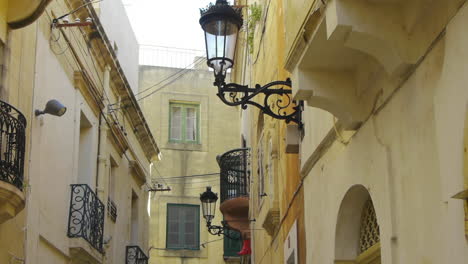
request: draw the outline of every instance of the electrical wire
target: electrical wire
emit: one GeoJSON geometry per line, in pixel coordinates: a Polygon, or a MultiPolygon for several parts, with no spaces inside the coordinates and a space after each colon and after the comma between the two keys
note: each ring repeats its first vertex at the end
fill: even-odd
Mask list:
{"type": "Polygon", "coordinates": [[[213,176],[221,174],[219,172],[217,173],[208,173],[204,174],[188,175],[183,176],[167,177],[161,177],[161,179],[180,179],[187,178],[202,177],[206,177],[213,176]]]}
{"type": "Polygon", "coordinates": [[[152,85],[135,94],[135,96],[137,96],[160,84],[176,75],[181,72],[188,69],[188,68],[196,65],[200,62],[206,59],[203,57],[201,57],[196,60],[178,71],[176,73],[172,74],[164,79],[155,84],[152,85]]]}
{"type": "Polygon", "coordinates": [[[170,186],[169,185],[166,181],[161,175],[161,174],[156,166],[154,166],[154,167],[156,171],[159,175],[159,179],[160,177],[163,181],[165,185],[166,183],[166,186],[170,186]]]}
{"type": "MultiPolygon", "coordinates": [[[[77,69],[81,69],[81,70],[86,72],[86,69],[82,69],[79,62],[77,60],[76,56],[77,54],[73,55],[75,56],[72,56],[75,62],[77,69]]],[[[111,123],[106,117],[106,115],[101,109],[99,110],[106,123],[107,123],[110,127],[111,123]]],[[[97,71],[97,75],[99,75],[99,73],[93,60],[93,65],[95,70],[97,71]]],[[[129,162],[130,160],[130,159],[127,154],[127,153],[124,152],[124,155],[129,162]]],[[[65,39],[69,48],[71,45],[67,39],[65,39]]],[[[142,167],[146,174],[147,173],[148,175],[148,171],[143,167],[142,167]]],[[[95,80],[89,80],[85,78],[85,81],[91,81],[95,82],[95,80]]],[[[148,183],[145,183],[148,188],[151,188],[148,183]]],[[[74,38],[78,41],[76,36],[72,33],[74,38]]],[[[91,68],[87,62],[86,65],[86,66],[90,68],[91,68]]],[[[97,86],[94,84],[89,84],[91,85],[95,87],[97,86]]],[[[63,35],[65,33],[61,31],[63,35]]],[[[101,83],[103,86],[102,80],[101,83]]],[[[107,98],[108,100],[110,99],[108,98],[107,98]]]]}
{"type": "Polygon", "coordinates": [[[207,244],[219,241],[224,240],[224,237],[217,239],[201,243],[200,246],[202,246],[204,249],[206,244],[207,246],[207,244]]]}
{"type": "Polygon", "coordinates": [[[96,1],[91,1],[84,4],[80,6],[68,13],[61,16],[55,19],[57,20],[61,19],[76,12],[80,9],[88,5],[104,1],[102,0],[94,0],[96,1]]]}
{"type": "Polygon", "coordinates": [[[201,181],[186,183],[188,182],[184,179],[180,179],[183,181],[179,182],[173,182],[169,181],[169,183],[174,184],[192,184],[207,183],[212,182],[219,181],[219,179],[216,179],[204,181],[205,180],[201,181]]]}
{"type": "MultiPolygon", "coordinates": [[[[161,90],[169,85],[173,83],[179,79],[187,73],[190,71],[186,71],[186,72],[181,74],[174,79],[169,82],[165,84],[161,87],[153,91],[147,95],[144,96],[136,100],[139,101],[144,100],[146,98],[152,95],[161,90]]],[[[199,63],[205,59],[203,58],[197,63],[199,63]]],[[[174,74],[173,76],[175,76],[174,74]]]]}

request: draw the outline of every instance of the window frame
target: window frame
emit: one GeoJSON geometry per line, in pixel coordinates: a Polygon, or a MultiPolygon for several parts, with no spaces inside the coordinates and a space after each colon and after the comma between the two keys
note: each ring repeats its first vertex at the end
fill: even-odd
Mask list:
{"type": "Polygon", "coordinates": [[[171,143],[183,143],[196,144],[200,144],[200,103],[194,102],[169,101],[169,113],[168,136],[168,141],[171,143]],[[196,140],[187,140],[186,136],[187,130],[187,108],[195,108],[196,112],[196,140]],[[172,107],[181,107],[181,139],[173,139],[171,134],[173,114],[172,113],[172,107]]]}
{"type": "MultiPolygon", "coordinates": [[[[166,210],[166,249],[171,250],[200,250],[200,205],[189,204],[167,203],[166,210]],[[195,207],[197,208],[196,213],[197,215],[195,220],[196,220],[195,224],[196,246],[197,247],[193,248],[186,247],[185,238],[183,240],[184,247],[170,247],[168,243],[168,239],[169,231],[168,233],[169,225],[169,208],[171,207],[195,207]]],[[[183,231],[179,231],[179,239],[183,238],[184,233],[183,231]]],[[[186,222],[182,223],[179,222],[179,230],[181,230],[181,228],[185,223],[186,222]]]]}
{"type": "Polygon", "coordinates": [[[238,257],[237,252],[239,252],[240,251],[242,247],[241,236],[239,232],[225,228],[225,230],[224,228],[225,233],[230,232],[233,237],[239,236],[238,237],[240,238],[238,240],[229,238],[230,237],[225,236],[223,240],[223,257],[225,258],[234,257],[238,257]]]}

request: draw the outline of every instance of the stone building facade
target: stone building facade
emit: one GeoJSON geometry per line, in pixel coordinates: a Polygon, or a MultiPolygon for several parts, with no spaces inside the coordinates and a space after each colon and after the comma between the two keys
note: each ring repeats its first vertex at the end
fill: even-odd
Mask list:
{"type": "MultiPolygon", "coordinates": [[[[119,59],[116,48],[119,44],[119,39],[115,34],[134,35],[129,26],[122,26],[120,32],[109,32],[105,25],[126,24],[129,20],[110,21],[106,7],[79,0],[52,1],[2,1],[12,5],[2,5],[2,14],[20,10],[37,4],[37,10],[31,12],[36,16],[20,29],[10,22],[2,39],[2,100],[17,108],[21,113],[13,113],[10,107],[2,107],[2,145],[13,149],[10,156],[2,155],[1,201],[0,246],[0,263],[138,263],[147,262],[148,220],[147,210],[149,165],[157,160],[160,152],[134,95],[135,85],[125,77],[138,69],[138,65],[119,59]],[[48,114],[35,116],[35,110],[42,110],[51,99],[57,100],[67,109],[61,117],[48,114]],[[19,116],[24,116],[26,126],[22,126],[23,133],[6,129],[6,121],[16,119],[20,120],[19,116]],[[9,158],[21,156],[21,147],[24,152],[23,163],[16,162],[17,167],[11,167],[9,158]],[[23,172],[11,173],[12,168],[24,168],[23,172]],[[57,20],[53,20],[74,10],[72,14],[57,20]],[[14,140],[7,134],[13,132],[14,140]],[[12,177],[4,177],[7,171],[12,177]]],[[[113,1],[114,5],[123,5],[118,1],[113,1]]],[[[139,51],[135,40],[133,48],[139,51]]],[[[125,53],[125,49],[120,49],[119,53],[125,53]]]]}
{"type": "MultiPolygon", "coordinates": [[[[162,66],[140,65],[140,93],[141,103],[152,131],[160,145],[163,161],[152,172],[152,179],[163,191],[156,191],[150,200],[151,204],[150,243],[150,263],[209,263],[239,262],[236,252],[240,250],[238,242],[230,246],[231,241],[224,241],[222,237],[214,236],[209,234],[200,204],[200,193],[204,192],[207,186],[211,186],[215,192],[219,192],[220,183],[217,156],[241,146],[239,131],[240,125],[239,109],[225,106],[217,99],[212,86],[212,72],[208,71],[205,60],[201,57],[195,57],[189,65],[174,67],[167,63],[162,66]]],[[[179,50],[163,51],[178,54],[173,56],[190,56],[189,51],[179,50]]],[[[217,211],[213,224],[221,225],[222,215],[217,211]]],[[[150,56],[149,50],[146,55],[150,56]]]]}
{"type": "MultiPolygon", "coordinates": [[[[279,122],[264,118],[255,110],[243,111],[244,133],[249,135],[253,153],[264,153],[268,145],[259,143],[271,128],[278,136],[278,151],[266,154],[273,160],[278,159],[278,182],[273,176],[268,184],[281,191],[278,222],[273,226],[262,220],[263,199],[276,192],[254,187],[262,183],[262,178],[254,167],[250,213],[256,220],[252,225],[252,263],[462,263],[468,259],[468,242],[466,234],[467,204],[467,141],[466,137],[468,94],[465,86],[468,57],[465,47],[468,39],[464,31],[468,16],[468,7],[465,0],[439,1],[357,1],[335,0],[322,1],[306,0],[302,1],[282,0],[277,1],[235,1],[239,6],[258,4],[262,15],[255,27],[245,27],[244,31],[254,29],[251,49],[246,51],[249,42],[247,38],[238,42],[236,66],[233,74],[237,83],[252,84],[292,78],[293,99],[304,101],[303,122],[305,127],[298,133],[279,122]],[[293,208],[303,208],[295,212],[298,234],[294,240],[297,250],[290,251],[291,234],[287,219],[293,208]],[[298,145],[298,155],[286,154],[286,146],[295,141],[298,145]],[[298,251],[298,257],[289,258],[298,251]]],[[[270,161],[252,161],[268,172],[270,161]]],[[[251,11],[244,10],[245,23],[251,11]]]]}

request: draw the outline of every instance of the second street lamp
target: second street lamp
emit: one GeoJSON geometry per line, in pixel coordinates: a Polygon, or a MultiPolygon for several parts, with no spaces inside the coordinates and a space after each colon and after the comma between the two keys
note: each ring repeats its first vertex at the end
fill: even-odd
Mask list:
{"type": "Polygon", "coordinates": [[[288,123],[292,121],[296,123],[302,128],[301,118],[303,103],[300,102],[294,106],[291,106],[294,102],[291,97],[292,90],[283,87],[291,87],[291,82],[288,78],[286,81],[274,81],[262,86],[258,84],[253,89],[247,86],[234,83],[225,83],[227,72],[234,64],[236,46],[238,35],[243,23],[241,9],[230,6],[226,0],[217,0],[215,5],[211,4],[205,9],[201,9],[201,17],[199,21],[201,26],[205,33],[205,39],[207,59],[207,63],[209,67],[213,68],[215,79],[214,85],[218,87],[218,91],[217,96],[226,104],[230,106],[235,106],[239,105],[245,110],[249,104],[258,108],[264,113],[274,118],[284,120],[288,123]],[[252,100],[252,98],[259,94],[264,94],[264,99],[262,104],[252,100]]]}
{"type": "Polygon", "coordinates": [[[229,230],[225,225],[224,221],[222,222],[222,226],[211,225],[211,221],[214,219],[215,215],[216,208],[216,204],[218,197],[216,193],[212,192],[211,187],[207,186],[205,192],[200,195],[200,199],[202,206],[203,217],[204,217],[207,223],[207,227],[210,234],[215,235],[219,235],[217,236],[223,235],[231,239],[235,239],[236,241],[240,237],[231,236],[229,230]]]}
{"type": "Polygon", "coordinates": [[[207,227],[211,225],[211,221],[215,218],[216,204],[218,198],[217,194],[211,191],[211,187],[207,187],[206,191],[204,193],[200,194],[200,198],[202,206],[203,217],[204,217],[207,223],[207,227]]]}

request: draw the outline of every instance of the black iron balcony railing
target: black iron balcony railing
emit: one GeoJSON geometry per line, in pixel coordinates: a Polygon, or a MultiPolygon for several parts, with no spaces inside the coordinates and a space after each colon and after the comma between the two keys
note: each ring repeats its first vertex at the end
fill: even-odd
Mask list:
{"type": "Polygon", "coordinates": [[[148,264],[148,258],[144,252],[143,252],[139,246],[127,246],[126,249],[126,264],[148,264]]]}
{"type": "Polygon", "coordinates": [[[100,252],[103,253],[103,240],[104,218],[104,212],[105,208],[104,205],[90,187],[85,184],[75,184],[71,186],[71,195],[69,216],[68,229],[68,237],[73,238],[78,238],[80,237],[84,239],[93,247],[100,252]]]}
{"type": "Polygon", "coordinates": [[[0,180],[11,184],[22,190],[23,186],[24,163],[25,151],[26,119],[22,113],[12,106],[0,100],[0,180]]]}
{"type": "Polygon", "coordinates": [[[116,205],[109,196],[107,206],[108,217],[109,216],[113,222],[116,222],[117,214],[117,209],[116,205]]]}
{"type": "Polygon", "coordinates": [[[235,149],[227,152],[223,154],[217,158],[220,169],[220,183],[221,203],[229,199],[241,197],[249,196],[249,170],[250,152],[248,148],[244,148],[240,149],[235,149]]]}

